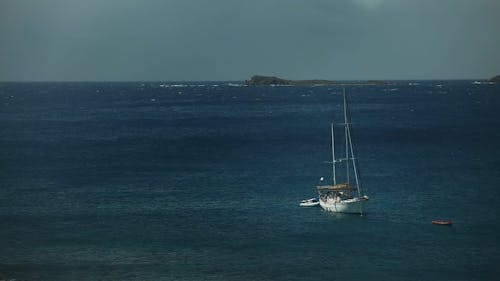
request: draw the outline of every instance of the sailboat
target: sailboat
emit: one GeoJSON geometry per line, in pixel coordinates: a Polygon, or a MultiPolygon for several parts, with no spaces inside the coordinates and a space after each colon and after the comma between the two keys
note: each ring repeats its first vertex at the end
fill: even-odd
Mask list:
{"type": "Polygon", "coordinates": [[[337,158],[335,151],[335,132],[333,122],[331,126],[332,168],[333,176],[333,183],[330,185],[321,185],[316,187],[319,194],[319,203],[322,208],[327,211],[339,213],[353,213],[363,215],[363,207],[368,200],[368,196],[362,194],[360,183],[358,162],[355,156],[353,146],[351,135],[351,124],[348,109],[347,98],[345,89],[343,89],[343,100],[344,122],[342,125],[344,129],[345,155],[341,158],[337,158]],[[337,165],[342,165],[345,170],[345,177],[342,183],[337,182],[337,165]]]}

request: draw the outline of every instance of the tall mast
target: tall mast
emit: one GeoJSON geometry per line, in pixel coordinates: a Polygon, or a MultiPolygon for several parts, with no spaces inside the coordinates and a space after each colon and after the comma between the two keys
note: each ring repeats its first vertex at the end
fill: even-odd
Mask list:
{"type": "Polygon", "coordinates": [[[336,167],[335,150],[334,132],[334,126],[332,122],[331,124],[331,133],[332,157],[332,161],[333,179],[333,184],[336,185],[336,167]]]}
{"type": "Polygon", "coordinates": [[[349,163],[349,160],[352,160],[353,169],[355,178],[356,187],[358,192],[358,196],[361,196],[361,191],[359,181],[359,174],[355,156],[351,137],[350,129],[350,125],[348,121],[348,117],[349,113],[348,112],[347,99],[345,89],[344,90],[344,116],[345,120],[346,136],[346,151],[350,150],[350,159],[349,157],[349,153],[346,153],[347,157],[347,163],[349,163]]]}
{"type": "Polygon", "coordinates": [[[345,150],[346,170],[346,181],[348,185],[349,183],[349,148],[348,131],[348,127],[347,108],[347,101],[345,88],[343,88],[343,92],[344,110],[344,117],[345,137],[345,150]]]}
{"type": "Polygon", "coordinates": [[[359,182],[359,174],[355,156],[354,153],[350,131],[350,127],[348,130],[350,150],[353,163],[353,168],[355,177],[356,185],[358,193],[358,196],[361,196],[361,188],[359,182]]]}

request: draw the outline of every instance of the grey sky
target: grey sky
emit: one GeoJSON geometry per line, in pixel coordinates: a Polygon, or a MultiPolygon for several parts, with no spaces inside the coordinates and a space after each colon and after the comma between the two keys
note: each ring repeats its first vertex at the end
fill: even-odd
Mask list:
{"type": "Polygon", "coordinates": [[[0,0],[0,81],[51,81],[194,80],[242,80],[254,74],[275,75],[290,79],[314,78],[337,79],[445,79],[488,78],[500,73],[500,0],[257,0],[247,1],[225,0],[0,0]]]}

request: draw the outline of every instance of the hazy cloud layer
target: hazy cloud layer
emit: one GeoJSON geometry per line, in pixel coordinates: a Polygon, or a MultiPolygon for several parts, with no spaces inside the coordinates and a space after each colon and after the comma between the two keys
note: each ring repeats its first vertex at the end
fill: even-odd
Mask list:
{"type": "Polygon", "coordinates": [[[294,79],[304,78],[351,79],[396,79],[487,78],[500,72],[500,37],[497,32],[500,25],[500,1],[494,0],[311,0],[256,0],[250,1],[214,0],[0,0],[0,80],[242,80],[253,74],[272,74],[294,79]]]}

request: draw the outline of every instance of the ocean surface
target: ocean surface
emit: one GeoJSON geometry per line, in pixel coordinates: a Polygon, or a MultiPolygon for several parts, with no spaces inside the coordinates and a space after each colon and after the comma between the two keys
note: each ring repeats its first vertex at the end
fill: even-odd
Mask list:
{"type": "Polygon", "coordinates": [[[347,86],[353,125],[352,138],[359,158],[362,186],[369,198],[365,216],[327,213],[320,208],[300,208],[299,200],[314,197],[319,178],[331,179],[330,165],[323,163],[331,159],[329,122],[342,122],[341,87],[244,87],[238,82],[215,82],[47,83],[0,83],[0,280],[397,280],[496,280],[500,272],[500,85],[467,81],[395,81],[385,86],[347,86]],[[453,220],[453,226],[435,226],[431,220],[453,220]]]}

